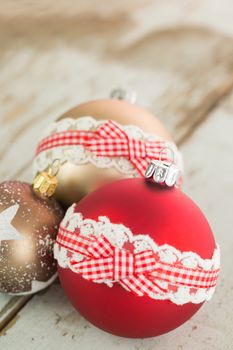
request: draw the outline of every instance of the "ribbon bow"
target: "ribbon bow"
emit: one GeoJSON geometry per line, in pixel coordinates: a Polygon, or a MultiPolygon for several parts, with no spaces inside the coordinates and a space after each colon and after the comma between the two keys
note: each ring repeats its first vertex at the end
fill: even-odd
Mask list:
{"type": "MultiPolygon", "coordinates": [[[[144,176],[144,174],[150,162],[155,159],[159,159],[161,149],[166,146],[166,142],[161,140],[159,141],[152,141],[138,140],[134,138],[130,138],[124,130],[117,124],[110,120],[103,124],[95,131],[91,131],[69,130],[55,133],[43,139],[39,144],[36,153],[36,155],[46,150],[57,147],[81,145],[87,150],[94,153],[96,156],[105,157],[125,157],[130,161],[140,174],[144,176]]],[[[168,160],[167,156],[164,152],[160,160],[164,161],[168,160]]]]}
{"type": "Polygon", "coordinates": [[[132,253],[126,250],[113,246],[105,236],[97,237],[92,236],[86,237],[70,231],[65,228],[60,227],[56,243],[74,253],[70,263],[72,270],[79,274],[84,278],[96,282],[118,282],[126,289],[138,295],[163,294],[168,292],[168,286],[172,285],[176,287],[184,285],[195,288],[209,288],[215,286],[218,275],[219,269],[213,270],[203,270],[199,268],[193,269],[184,267],[180,265],[170,264],[160,261],[158,256],[151,250],[144,251],[139,253],[132,253]],[[83,260],[79,261],[75,257],[75,252],[84,256],[83,260]],[[167,287],[162,288],[159,282],[167,282],[167,287]]]}
{"type": "MultiPolygon", "coordinates": [[[[152,251],[146,251],[139,253],[133,254],[126,250],[115,247],[102,235],[98,240],[93,240],[93,244],[89,245],[86,251],[86,259],[80,262],[72,261],[70,262],[75,268],[76,272],[81,274],[84,278],[97,281],[109,280],[113,282],[118,282],[122,279],[131,277],[130,276],[151,271],[155,268],[156,260],[152,251]]],[[[84,242],[83,238],[79,237],[79,241],[84,242]]]]}

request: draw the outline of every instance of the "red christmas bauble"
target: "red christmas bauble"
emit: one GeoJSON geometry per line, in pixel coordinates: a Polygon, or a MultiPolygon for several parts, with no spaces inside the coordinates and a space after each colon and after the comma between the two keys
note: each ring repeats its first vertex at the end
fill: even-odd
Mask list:
{"type": "MultiPolygon", "coordinates": [[[[133,235],[146,235],[159,246],[168,245],[181,252],[194,252],[194,261],[197,254],[201,259],[211,259],[216,248],[215,241],[210,226],[201,211],[190,198],[176,188],[170,188],[140,179],[125,179],[106,185],[90,194],[73,207],[74,213],[81,213],[82,217],[97,221],[103,216],[108,218],[111,223],[123,225],[131,230],[133,235]]],[[[198,303],[193,302],[177,303],[170,300],[156,300],[147,295],[139,296],[125,289],[118,283],[114,283],[112,288],[105,283],[98,283],[85,279],[81,275],[74,272],[70,269],[59,266],[59,275],[62,287],[73,305],[85,318],[98,327],[113,334],[128,337],[147,337],[156,336],[170,331],[187,321],[201,306],[204,300],[200,299],[198,303]]],[[[124,249],[132,250],[130,244],[125,244],[124,249]]]]}

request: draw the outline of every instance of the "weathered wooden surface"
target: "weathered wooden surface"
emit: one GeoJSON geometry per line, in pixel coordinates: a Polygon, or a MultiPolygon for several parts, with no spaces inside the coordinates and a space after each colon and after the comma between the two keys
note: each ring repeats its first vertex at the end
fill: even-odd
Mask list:
{"type": "Polygon", "coordinates": [[[64,2],[60,1],[55,12],[50,0],[37,3],[38,9],[33,11],[26,7],[27,2],[22,1],[22,6],[17,6],[15,1],[9,2],[2,1],[0,28],[0,59],[1,67],[0,84],[1,88],[0,99],[1,140],[0,149],[0,180],[12,178],[31,180],[31,161],[37,140],[45,125],[67,109],[84,100],[107,96],[112,88],[121,86],[138,91],[140,104],[150,108],[165,123],[184,152],[187,172],[185,190],[196,200],[207,215],[221,245],[224,265],[220,286],[212,302],[207,305],[189,322],[181,328],[164,337],[142,341],[131,341],[110,336],[89,325],[69,305],[57,284],[46,292],[36,296],[31,300],[0,295],[0,327],[2,334],[0,345],[4,349],[50,349],[71,347],[89,349],[95,345],[95,349],[158,349],[166,349],[173,343],[172,349],[207,349],[230,350],[233,346],[233,319],[231,315],[233,291],[231,272],[231,251],[233,243],[231,236],[232,166],[230,159],[233,148],[232,129],[233,98],[224,99],[233,91],[233,29],[232,18],[233,6],[230,0],[216,1],[172,1],[138,1],[132,10],[129,2],[123,5],[106,6],[97,10],[87,2],[82,7],[64,10],[64,2]],[[14,9],[20,16],[14,21],[12,15],[12,5],[16,5],[14,9]],[[48,11],[42,11],[43,7],[48,7],[48,11]]]}
{"type": "Polygon", "coordinates": [[[33,297],[31,296],[16,296],[12,297],[12,296],[5,295],[1,295],[0,302],[0,330],[7,328],[11,321],[16,317],[19,310],[24,307],[24,305],[33,297]]]}

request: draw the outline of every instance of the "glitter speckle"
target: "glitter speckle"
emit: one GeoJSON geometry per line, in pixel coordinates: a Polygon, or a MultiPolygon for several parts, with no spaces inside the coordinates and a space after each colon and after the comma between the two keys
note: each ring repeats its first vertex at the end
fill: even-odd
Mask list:
{"type": "Polygon", "coordinates": [[[23,235],[25,239],[21,241],[11,240],[13,241],[2,241],[0,245],[0,291],[16,294],[33,293],[46,287],[54,278],[56,271],[56,264],[53,257],[52,252],[54,242],[60,221],[63,217],[63,211],[55,200],[44,201],[36,197],[29,184],[15,181],[9,181],[0,184],[0,213],[6,209],[13,205],[18,204],[20,207],[13,221],[14,227],[23,235]]]}

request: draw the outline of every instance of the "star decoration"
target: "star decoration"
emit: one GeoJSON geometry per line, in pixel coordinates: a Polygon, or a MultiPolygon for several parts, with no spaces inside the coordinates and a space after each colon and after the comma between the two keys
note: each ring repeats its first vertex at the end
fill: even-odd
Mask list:
{"type": "Polygon", "coordinates": [[[4,240],[19,240],[24,239],[24,238],[11,223],[15,216],[19,208],[19,204],[16,204],[6,209],[0,213],[0,242],[4,240]]]}

